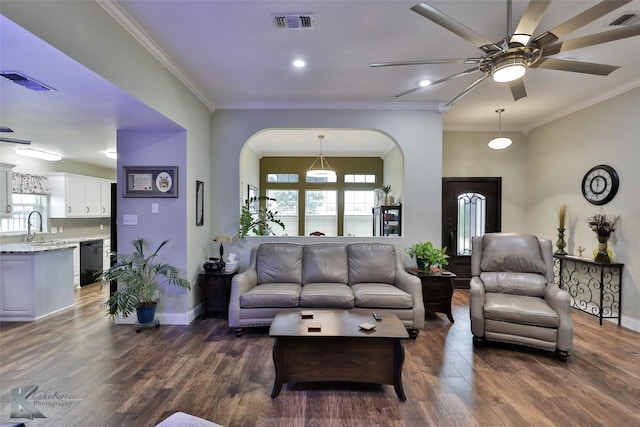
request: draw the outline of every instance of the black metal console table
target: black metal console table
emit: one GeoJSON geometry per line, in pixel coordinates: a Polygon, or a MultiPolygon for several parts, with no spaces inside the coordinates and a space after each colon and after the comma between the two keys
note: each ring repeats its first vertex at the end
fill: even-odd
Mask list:
{"type": "Polygon", "coordinates": [[[621,325],[621,300],[622,276],[624,264],[618,263],[602,264],[586,258],[564,255],[554,255],[554,280],[559,287],[570,294],[573,307],[589,314],[597,316],[601,325],[603,318],[618,319],[618,324],[621,325]]]}

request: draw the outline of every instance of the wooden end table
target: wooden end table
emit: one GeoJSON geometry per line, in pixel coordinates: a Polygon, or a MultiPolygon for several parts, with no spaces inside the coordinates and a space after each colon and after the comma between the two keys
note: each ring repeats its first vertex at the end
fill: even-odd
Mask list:
{"type": "Polygon", "coordinates": [[[275,368],[275,380],[271,398],[277,397],[284,383],[295,382],[313,382],[340,381],[385,384],[393,384],[397,395],[402,400],[406,400],[401,378],[404,355],[403,339],[408,339],[408,332],[396,315],[389,313],[382,313],[382,321],[375,321],[370,310],[319,310],[313,309],[313,318],[302,318],[300,310],[288,310],[279,312],[272,322],[269,333],[274,338],[273,357],[275,368]],[[376,328],[370,331],[361,330],[358,325],[365,323],[375,324],[376,328]],[[321,327],[319,331],[309,331],[308,323],[320,323],[321,327]]]}
{"type": "Polygon", "coordinates": [[[444,273],[441,272],[428,274],[421,271],[417,271],[412,269],[407,269],[408,272],[420,278],[422,284],[423,298],[425,309],[425,314],[438,312],[445,313],[450,321],[454,322],[451,310],[451,302],[453,294],[455,274],[450,272],[444,273]]]}
{"type": "Polygon", "coordinates": [[[201,319],[205,319],[209,315],[217,315],[221,317],[227,318],[228,314],[228,309],[230,298],[230,293],[232,278],[237,274],[238,269],[230,271],[203,272],[199,274],[198,283],[201,293],[202,312],[201,319]]]}

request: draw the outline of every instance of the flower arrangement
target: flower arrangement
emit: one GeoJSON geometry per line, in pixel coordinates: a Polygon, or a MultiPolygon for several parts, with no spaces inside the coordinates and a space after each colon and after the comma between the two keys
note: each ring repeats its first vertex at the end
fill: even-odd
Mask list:
{"type": "Polygon", "coordinates": [[[565,229],[566,219],[568,212],[568,208],[567,204],[561,204],[557,209],[558,218],[559,224],[559,228],[561,229],[565,229]]]}
{"type": "Polygon", "coordinates": [[[598,237],[603,237],[608,238],[612,232],[614,232],[617,221],[619,220],[619,216],[607,215],[602,208],[599,212],[586,219],[587,224],[589,225],[592,230],[596,233],[598,237]]]}

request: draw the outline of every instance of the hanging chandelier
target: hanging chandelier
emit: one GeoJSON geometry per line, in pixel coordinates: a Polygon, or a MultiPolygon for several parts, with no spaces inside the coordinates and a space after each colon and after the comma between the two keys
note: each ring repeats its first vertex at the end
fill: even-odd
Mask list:
{"type": "Polygon", "coordinates": [[[317,135],[320,143],[320,153],[318,157],[313,162],[308,170],[307,169],[306,175],[310,177],[321,178],[335,178],[337,175],[335,171],[331,167],[328,162],[324,157],[323,152],[323,143],[324,135],[317,135]]]}

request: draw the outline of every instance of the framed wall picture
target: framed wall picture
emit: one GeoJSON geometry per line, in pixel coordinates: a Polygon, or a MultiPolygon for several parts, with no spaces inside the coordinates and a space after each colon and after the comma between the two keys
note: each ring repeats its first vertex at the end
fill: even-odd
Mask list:
{"type": "Polygon", "coordinates": [[[123,193],[123,197],[136,198],[141,198],[145,197],[152,198],[178,198],[178,166],[123,166],[123,193]]]}
{"type": "Polygon", "coordinates": [[[204,182],[197,180],[196,183],[196,226],[204,226],[204,182]]]}
{"type": "MultiPolygon", "coordinates": [[[[248,185],[248,190],[247,195],[248,200],[251,200],[253,198],[257,198],[259,194],[258,192],[258,188],[254,186],[250,185],[248,185]]],[[[257,200],[253,202],[251,202],[249,208],[251,213],[257,213],[258,209],[259,202],[257,200]]]]}

